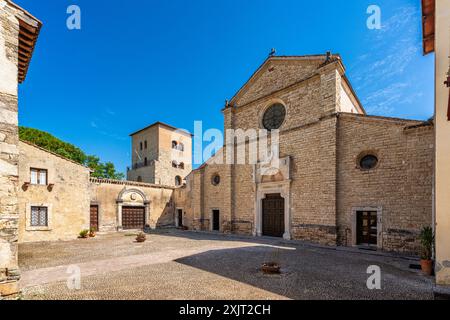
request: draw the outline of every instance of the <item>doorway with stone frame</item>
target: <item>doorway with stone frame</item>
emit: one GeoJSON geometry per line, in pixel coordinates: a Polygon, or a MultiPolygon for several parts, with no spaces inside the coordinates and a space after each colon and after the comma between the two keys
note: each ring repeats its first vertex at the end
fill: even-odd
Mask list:
{"type": "Polygon", "coordinates": [[[255,165],[254,169],[255,173],[254,175],[256,188],[256,192],[254,222],[254,226],[253,235],[258,237],[266,235],[274,235],[282,237],[287,240],[291,240],[291,199],[290,194],[291,190],[290,169],[290,157],[279,159],[279,168],[268,168],[261,164],[255,165]],[[272,230],[264,232],[264,218],[266,217],[266,226],[269,221],[273,220],[272,230]],[[283,219],[282,223],[279,219],[283,219]],[[264,210],[267,214],[265,215],[264,210]]]}
{"type": "Polygon", "coordinates": [[[351,231],[352,237],[352,246],[363,248],[376,249],[381,250],[383,246],[382,235],[382,207],[372,207],[368,206],[366,207],[356,207],[352,208],[352,227],[351,231]]]}

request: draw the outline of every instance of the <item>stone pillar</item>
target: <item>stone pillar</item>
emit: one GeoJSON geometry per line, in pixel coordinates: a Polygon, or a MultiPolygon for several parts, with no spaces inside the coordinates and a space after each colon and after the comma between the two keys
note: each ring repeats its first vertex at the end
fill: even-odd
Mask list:
{"type": "Polygon", "coordinates": [[[235,161],[236,153],[234,140],[227,141],[229,139],[227,130],[231,129],[235,129],[234,119],[235,117],[235,108],[231,106],[223,110],[224,120],[224,147],[223,154],[224,164],[222,182],[225,187],[223,195],[224,199],[224,207],[222,215],[223,227],[224,233],[233,232],[233,225],[235,218],[235,185],[235,161]]]}
{"type": "Polygon", "coordinates": [[[18,57],[19,22],[9,9],[6,1],[0,0],[0,119],[0,296],[12,295],[18,292],[18,281],[20,277],[18,267],[17,247],[18,235],[18,160],[19,156],[18,147],[18,57]]]}

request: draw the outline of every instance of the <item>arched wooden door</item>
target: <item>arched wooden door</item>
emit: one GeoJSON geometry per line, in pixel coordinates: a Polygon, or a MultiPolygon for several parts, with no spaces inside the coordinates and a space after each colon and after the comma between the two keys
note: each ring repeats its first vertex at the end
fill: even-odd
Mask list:
{"type": "Polygon", "coordinates": [[[281,194],[267,194],[262,204],[262,223],[263,235],[267,236],[278,237],[283,237],[285,230],[284,216],[285,208],[285,203],[284,198],[281,197],[281,194]]]}

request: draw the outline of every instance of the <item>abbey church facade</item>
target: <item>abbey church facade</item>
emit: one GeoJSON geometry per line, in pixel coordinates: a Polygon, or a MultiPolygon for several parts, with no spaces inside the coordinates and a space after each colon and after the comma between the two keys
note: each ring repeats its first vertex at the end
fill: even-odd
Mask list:
{"type": "MultiPolygon", "coordinates": [[[[278,172],[265,176],[262,164],[215,164],[214,158],[187,176],[185,187],[177,191],[177,207],[183,211],[183,224],[193,229],[260,236],[271,236],[303,240],[328,245],[354,246],[359,245],[390,251],[415,252],[419,245],[417,237],[422,227],[432,225],[432,199],[434,136],[433,123],[367,115],[347,79],[341,57],[331,55],[289,57],[269,57],[223,110],[225,132],[229,129],[279,129],[280,168],[278,172]]],[[[220,151],[215,157],[224,155],[220,151]]]]}

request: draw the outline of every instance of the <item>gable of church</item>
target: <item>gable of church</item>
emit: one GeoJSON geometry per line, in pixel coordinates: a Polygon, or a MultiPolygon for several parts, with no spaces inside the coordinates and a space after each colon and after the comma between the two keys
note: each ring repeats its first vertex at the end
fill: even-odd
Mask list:
{"type": "Polygon", "coordinates": [[[311,77],[317,73],[317,69],[324,61],[324,56],[315,56],[313,57],[297,57],[293,58],[283,57],[271,57],[261,66],[231,100],[231,104],[239,107],[259,99],[311,77]]]}

